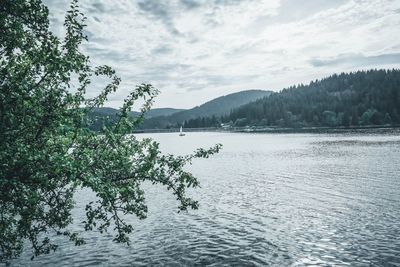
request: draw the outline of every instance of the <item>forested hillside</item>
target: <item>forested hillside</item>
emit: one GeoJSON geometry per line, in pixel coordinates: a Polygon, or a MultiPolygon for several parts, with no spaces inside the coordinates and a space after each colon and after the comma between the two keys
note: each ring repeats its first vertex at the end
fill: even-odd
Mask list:
{"type": "Polygon", "coordinates": [[[325,79],[313,81],[308,85],[293,86],[233,110],[229,115],[218,118],[200,118],[196,120],[189,120],[185,122],[185,127],[209,127],[224,123],[239,127],[248,126],[269,126],[292,127],[323,126],[341,126],[378,125],[389,124],[400,124],[400,70],[369,70],[337,75],[333,75],[325,79]]]}
{"type": "MultiPolygon", "coordinates": [[[[162,116],[168,116],[178,112],[184,111],[184,109],[166,108],[154,108],[156,109],[152,109],[145,113],[145,118],[150,118],[162,116]]],[[[139,114],[137,111],[137,115],[139,114]]]]}
{"type": "MultiPolygon", "coordinates": [[[[290,87],[274,93],[269,91],[255,90],[244,91],[217,98],[202,105],[188,110],[166,109],[158,109],[150,110],[146,115],[146,119],[140,128],[145,129],[161,129],[171,127],[177,127],[183,123],[185,128],[219,127],[222,123],[236,127],[253,126],[306,127],[326,126],[331,127],[342,126],[383,125],[400,124],[400,70],[370,70],[348,73],[336,74],[321,80],[316,80],[307,85],[299,85],[290,87]]],[[[107,120],[113,121],[117,110],[110,108],[102,108],[92,111],[92,117],[96,118],[95,129],[99,128],[107,120]]],[[[137,112],[130,112],[132,117],[137,116],[137,112]]]]}
{"type": "Polygon", "coordinates": [[[237,108],[243,105],[269,95],[272,93],[270,91],[258,90],[246,90],[248,91],[243,91],[216,98],[204,104],[191,109],[175,113],[169,116],[164,116],[156,117],[145,120],[141,128],[154,129],[156,128],[161,129],[169,127],[176,127],[184,122],[184,121],[201,117],[208,117],[212,118],[212,116],[217,117],[228,115],[232,109],[237,108]]]}

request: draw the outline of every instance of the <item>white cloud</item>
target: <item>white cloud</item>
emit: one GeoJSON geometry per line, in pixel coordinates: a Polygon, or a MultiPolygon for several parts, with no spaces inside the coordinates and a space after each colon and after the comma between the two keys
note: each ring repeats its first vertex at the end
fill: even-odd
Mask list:
{"type": "MultiPolygon", "coordinates": [[[[400,67],[400,39],[397,32],[400,25],[400,0],[315,0],[306,2],[294,0],[271,0],[267,1],[255,0],[140,0],[134,1],[90,0],[81,2],[82,9],[88,18],[88,34],[91,41],[84,47],[95,63],[110,65],[117,69],[123,79],[122,89],[111,99],[110,105],[119,106],[123,98],[134,85],[143,82],[150,82],[162,91],[156,102],[157,107],[171,107],[188,108],[221,95],[242,90],[257,88],[278,90],[296,83],[302,83],[338,72],[377,67],[400,67]]],[[[53,29],[60,33],[64,13],[68,4],[67,0],[52,1],[46,0],[51,12],[53,29]]]]}

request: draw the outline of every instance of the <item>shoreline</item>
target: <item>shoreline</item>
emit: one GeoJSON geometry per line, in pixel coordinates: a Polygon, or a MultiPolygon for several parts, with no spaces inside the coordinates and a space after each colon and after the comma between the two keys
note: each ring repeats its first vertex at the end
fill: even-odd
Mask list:
{"type": "MultiPolygon", "coordinates": [[[[371,125],[367,126],[343,127],[314,127],[292,128],[270,127],[241,127],[223,128],[219,127],[197,128],[185,128],[183,132],[219,132],[242,133],[305,133],[339,133],[367,131],[374,132],[387,132],[391,130],[398,131],[400,130],[400,125],[371,125]]],[[[133,132],[134,134],[157,133],[179,133],[180,128],[173,128],[169,129],[148,129],[138,130],[133,132]]]]}

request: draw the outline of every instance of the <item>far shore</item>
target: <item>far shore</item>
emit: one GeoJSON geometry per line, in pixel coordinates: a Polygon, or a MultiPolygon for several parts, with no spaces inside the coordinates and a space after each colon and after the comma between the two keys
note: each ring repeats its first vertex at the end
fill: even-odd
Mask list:
{"type": "MultiPolygon", "coordinates": [[[[367,131],[370,132],[387,132],[391,130],[396,130],[400,129],[400,125],[370,125],[366,126],[336,127],[309,127],[293,128],[271,127],[259,127],[255,126],[239,127],[218,127],[196,128],[184,128],[184,132],[221,132],[244,133],[338,133],[367,131]]],[[[138,134],[143,133],[168,133],[179,132],[180,128],[171,128],[169,129],[146,129],[136,130],[134,133],[138,134]]]]}

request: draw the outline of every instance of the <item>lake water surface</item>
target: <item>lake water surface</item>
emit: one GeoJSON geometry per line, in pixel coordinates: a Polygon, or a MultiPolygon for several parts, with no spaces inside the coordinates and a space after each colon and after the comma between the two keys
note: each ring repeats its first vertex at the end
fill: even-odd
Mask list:
{"type": "MultiPolygon", "coordinates": [[[[175,133],[138,135],[142,137],[151,137],[159,141],[164,152],[178,154],[186,154],[199,147],[207,147],[220,142],[224,147],[220,153],[208,159],[197,160],[189,168],[200,180],[201,188],[190,194],[200,202],[200,210],[177,214],[177,202],[162,187],[149,187],[147,196],[149,207],[148,219],[139,222],[134,219],[135,231],[131,236],[131,247],[112,243],[111,236],[87,232],[87,244],[80,247],[75,247],[65,242],[55,254],[39,257],[31,262],[27,253],[20,259],[14,261],[11,265],[50,266],[190,266],[194,265],[231,266],[400,266],[400,136],[398,131],[386,131],[381,133],[304,134],[251,134],[229,133],[188,133],[184,138],[175,133]]],[[[78,206],[92,194],[81,193],[77,197],[78,206]]],[[[75,217],[79,220],[83,212],[76,211],[75,217]]]]}

